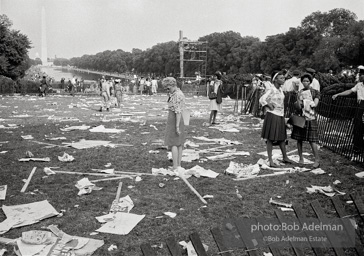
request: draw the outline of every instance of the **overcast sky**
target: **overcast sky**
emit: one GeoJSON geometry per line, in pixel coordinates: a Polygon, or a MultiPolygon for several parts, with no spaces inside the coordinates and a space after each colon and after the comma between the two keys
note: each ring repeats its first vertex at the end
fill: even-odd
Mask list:
{"type": "Polygon", "coordinates": [[[94,54],[107,50],[115,50],[120,49],[130,52],[134,47],[144,50],[160,43],[178,40],[181,29],[184,36],[191,40],[196,40],[200,37],[216,32],[234,31],[239,33],[243,36],[255,36],[264,41],[267,36],[287,32],[290,27],[297,27],[305,17],[316,11],[326,12],[335,8],[345,8],[355,13],[359,20],[364,20],[364,0],[216,0],[0,0],[0,13],[8,16],[13,23],[13,28],[20,31],[28,36],[32,43],[32,48],[29,53],[31,58],[35,58],[37,53],[41,55],[41,10],[44,5],[46,16],[46,31],[48,57],[62,57],[66,58],[77,57],[87,54],[94,54]]]}

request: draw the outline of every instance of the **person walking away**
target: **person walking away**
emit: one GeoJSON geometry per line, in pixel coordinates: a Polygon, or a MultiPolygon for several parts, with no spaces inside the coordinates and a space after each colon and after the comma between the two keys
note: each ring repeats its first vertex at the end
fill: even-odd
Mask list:
{"type": "Polygon", "coordinates": [[[146,84],[145,82],[146,87],[147,95],[151,95],[151,84],[152,84],[150,79],[149,76],[146,80],[146,84]]]}
{"type": "Polygon", "coordinates": [[[356,92],[357,96],[358,105],[355,111],[356,112],[354,118],[353,127],[353,137],[354,153],[356,154],[363,153],[364,151],[364,138],[363,140],[364,132],[363,116],[364,114],[364,74],[362,74],[359,78],[359,82],[352,88],[343,92],[333,95],[332,98],[334,101],[337,97],[342,96],[346,96],[356,92]]]}
{"type": "Polygon", "coordinates": [[[47,84],[46,76],[43,76],[42,80],[40,82],[40,95],[38,96],[44,97],[46,96],[46,92],[48,87],[48,82],[47,84]]]}
{"type": "Polygon", "coordinates": [[[109,111],[110,93],[110,84],[106,81],[103,78],[101,81],[101,89],[102,103],[101,107],[99,111],[102,112],[103,108],[104,106],[108,112],[109,111]]]}
{"type": "Polygon", "coordinates": [[[177,170],[181,165],[181,160],[182,156],[183,146],[185,142],[185,127],[182,114],[185,108],[185,97],[183,93],[177,86],[177,82],[175,78],[171,77],[168,77],[162,80],[163,87],[168,91],[169,98],[168,99],[168,115],[166,128],[165,133],[165,139],[164,143],[172,153],[173,166],[173,170],[177,170]]]}
{"type": "Polygon", "coordinates": [[[144,77],[141,77],[139,84],[139,87],[140,95],[144,94],[143,93],[145,84],[145,80],[144,77]]]}
{"type": "Polygon", "coordinates": [[[117,107],[121,107],[122,98],[123,94],[123,88],[121,82],[121,80],[120,79],[116,79],[115,82],[115,95],[117,99],[117,107]]]}
{"type": "Polygon", "coordinates": [[[152,77],[151,86],[152,91],[152,95],[157,94],[158,84],[157,78],[156,80],[155,77],[152,77]]]}
{"type": "MultiPolygon", "coordinates": [[[[221,102],[219,105],[217,102],[217,98],[214,99],[210,99],[210,103],[209,108],[210,112],[209,125],[212,125],[217,124],[216,121],[217,112],[222,110],[221,102]]],[[[217,95],[219,88],[222,84],[221,78],[222,76],[220,72],[216,72],[213,77],[213,79],[210,83],[210,90],[214,92],[217,95]]]]}
{"type": "Polygon", "coordinates": [[[287,156],[285,143],[287,136],[284,115],[284,94],[281,87],[285,81],[285,77],[282,72],[276,72],[272,74],[272,82],[274,86],[270,89],[266,91],[259,101],[261,105],[267,107],[267,112],[265,116],[261,136],[262,138],[267,140],[267,150],[269,163],[270,167],[278,167],[274,163],[272,157],[273,144],[278,143],[282,153],[284,163],[294,163],[287,156]]]}
{"type": "Polygon", "coordinates": [[[297,126],[293,126],[293,130],[290,138],[297,140],[297,146],[299,157],[299,163],[304,164],[303,152],[302,147],[303,141],[308,141],[312,149],[315,161],[312,168],[317,168],[320,166],[319,161],[319,155],[317,143],[319,142],[318,137],[318,125],[316,119],[317,116],[316,109],[319,103],[320,96],[320,92],[310,87],[313,78],[309,73],[301,75],[301,81],[304,87],[303,89],[299,91],[297,97],[298,115],[305,117],[305,127],[303,128],[297,126]]]}
{"type": "Polygon", "coordinates": [[[75,94],[76,89],[77,81],[74,75],[72,79],[71,78],[71,83],[72,87],[71,85],[70,95],[74,96],[75,94]]]}

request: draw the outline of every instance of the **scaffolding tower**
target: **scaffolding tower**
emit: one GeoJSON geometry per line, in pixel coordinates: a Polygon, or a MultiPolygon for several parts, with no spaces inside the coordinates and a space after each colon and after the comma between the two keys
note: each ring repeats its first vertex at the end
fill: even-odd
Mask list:
{"type": "Polygon", "coordinates": [[[202,83],[206,85],[207,79],[206,75],[207,65],[207,41],[194,41],[190,40],[183,36],[183,32],[181,30],[179,33],[179,39],[178,44],[179,42],[180,64],[180,77],[182,81],[189,80],[200,79],[202,83]],[[190,70],[185,69],[185,64],[192,64],[188,66],[190,70]],[[193,73],[196,76],[192,76],[193,73]],[[187,74],[187,76],[184,75],[187,74]]]}

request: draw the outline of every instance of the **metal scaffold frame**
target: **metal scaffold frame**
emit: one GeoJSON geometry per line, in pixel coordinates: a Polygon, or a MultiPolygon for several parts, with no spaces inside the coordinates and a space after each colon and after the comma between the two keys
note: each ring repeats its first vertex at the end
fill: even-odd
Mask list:
{"type": "Polygon", "coordinates": [[[207,85],[207,41],[194,41],[190,40],[183,36],[183,32],[181,30],[179,33],[179,39],[178,44],[179,42],[180,62],[180,78],[182,81],[196,79],[199,77],[205,86],[207,85]],[[198,63],[198,67],[195,71],[195,77],[189,76],[185,76],[185,62],[198,63]]]}

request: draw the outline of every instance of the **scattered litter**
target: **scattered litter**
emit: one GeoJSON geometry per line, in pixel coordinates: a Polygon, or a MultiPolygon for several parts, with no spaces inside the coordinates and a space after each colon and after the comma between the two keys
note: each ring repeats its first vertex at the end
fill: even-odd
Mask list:
{"type": "Polygon", "coordinates": [[[27,158],[30,158],[34,157],[33,153],[29,151],[28,152],[27,150],[25,154],[27,158]]]}
{"type": "Polygon", "coordinates": [[[364,171],[362,172],[356,173],[355,176],[359,178],[364,178],[364,171]]]}
{"type": "Polygon", "coordinates": [[[106,163],[108,164],[104,165],[107,169],[109,167],[113,164],[110,163],[106,163]]]}
{"type": "Polygon", "coordinates": [[[322,174],[327,173],[325,171],[320,168],[316,168],[318,169],[315,169],[309,172],[311,172],[315,174],[322,174]]]}
{"type": "Polygon", "coordinates": [[[51,246],[50,253],[45,255],[59,255],[63,254],[72,255],[87,255],[91,256],[98,248],[104,245],[104,241],[100,240],[69,235],[60,230],[54,225],[47,226],[55,236],[57,242],[51,246]]]}
{"type": "Polygon", "coordinates": [[[158,128],[156,126],[152,125],[149,126],[153,128],[156,130],[158,130],[158,128]]]}
{"type": "Polygon", "coordinates": [[[126,131],[122,129],[110,128],[106,128],[102,125],[100,125],[98,126],[93,128],[88,131],[92,132],[96,132],[109,133],[119,133],[124,132],[126,131]]]}
{"type": "MultiPolygon", "coordinates": [[[[193,246],[191,241],[190,240],[187,244],[185,241],[180,241],[179,243],[183,248],[187,250],[187,255],[190,256],[198,256],[198,255],[195,250],[193,246]]],[[[203,245],[203,246],[206,252],[208,250],[208,246],[204,244],[203,245]]]]}
{"type": "Polygon", "coordinates": [[[44,171],[46,175],[51,175],[56,174],[53,170],[52,171],[50,167],[44,167],[44,171]]]}
{"type": "Polygon", "coordinates": [[[136,182],[140,182],[142,180],[140,176],[137,176],[135,179],[136,182]]]}
{"type": "Polygon", "coordinates": [[[111,246],[110,244],[110,248],[109,246],[108,251],[112,251],[117,249],[117,246],[112,244],[111,246]]]}
{"type": "Polygon", "coordinates": [[[62,128],[59,129],[62,131],[66,131],[81,130],[86,130],[90,128],[90,126],[83,125],[81,126],[73,126],[62,128]]]}
{"type": "Polygon", "coordinates": [[[31,180],[33,175],[34,175],[35,172],[37,167],[34,167],[31,172],[23,187],[20,192],[23,193],[24,193],[28,186],[31,180]]]}
{"type": "Polygon", "coordinates": [[[47,200],[26,204],[10,206],[3,205],[2,209],[7,218],[2,222],[0,224],[0,234],[2,234],[13,228],[30,225],[38,222],[44,219],[55,216],[59,214],[47,200]]]}
{"type": "Polygon", "coordinates": [[[63,156],[58,156],[58,160],[64,162],[70,162],[74,161],[74,157],[64,152],[63,156]]]}
{"type": "Polygon", "coordinates": [[[64,143],[65,142],[61,143],[71,147],[78,149],[84,149],[91,148],[95,147],[108,145],[110,142],[111,141],[93,140],[88,140],[82,139],[78,142],[64,143]]]}
{"type": "Polygon", "coordinates": [[[131,189],[135,187],[136,186],[129,185],[127,188],[131,189]]]}
{"type": "Polygon", "coordinates": [[[249,156],[250,154],[249,152],[241,151],[236,151],[238,152],[225,153],[218,155],[212,156],[208,156],[207,159],[212,160],[219,160],[228,159],[232,157],[233,156],[237,156],[235,155],[242,156],[249,156]]]}
{"type": "Polygon", "coordinates": [[[35,138],[31,135],[23,135],[21,136],[23,139],[30,140],[35,138]]]}
{"type": "Polygon", "coordinates": [[[335,185],[340,184],[342,182],[338,180],[336,180],[332,183],[335,185]]]}
{"type": "Polygon", "coordinates": [[[263,256],[272,256],[274,255],[270,252],[266,253],[267,252],[263,252],[263,256]]]}
{"type": "Polygon", "coordinates": [[[349,200],[350,201],[346,201],[347,204],[353,204],[353,201],[349,200]]]}
{"type": "Polygon", "coordinates": [[[172,218],[175,218],[177,214],[172,212],[166,212],[162,213],[172,218]]]}
{"type": "Polygon", "coordinates": [[[8,152],[9,151],[1,151],[0,154],[4,154],[8,152]]]}
{"type": "Polygon", "coordinates": [[[204,137],[192,137],[195,139],[204,141],[215,142],[218,144],[225,145],[232,144],[237,145],[241,145],[242,143],[238,141],[233,141],[222,138],[218,139],[211,139],[204,137]]]}
{"type": "Polygon", "coordinates": [[[243,198],[241,194],[239,192],[238,188],[236,188],[236,194],[239,199],[242,199],[243,198]]]}
{"type": "MultiPolygon", "coordinates": [[[[193,150],[195,149],[185,149],[184,151],[183,149],[181,161],[186,162],[191,162],[200,158],[199,153],[200,152],[193,150]]],[[[172,155],[171,152],[168,152],[168,158],[171,159],[172,159],[172,155]]]]}
{"type": "Polygon", "coordinates": [[[188,147],[193,148],[198,148],[199,146],[199,145],[191,141],[187,140],[186,140],[184,144],[185,149],[186,148],[188,147]]]}
{"type": "Polygon", "coordinates": [[[152,168],[152,174],[159,175],[157,174],[165,175],[176,176],[176,173],[170,170],[168,170],[164,168],[152,168]]]}
{"type": "Polygon", "coordinates": [[[149,153],[152,154],[157,154],[160,152],[157,150],[149,150],[149,153]]]}
{"type": "Polygon", "coordinates": [[[258,164],[251,165],[253,164],[246,165],[242,163],[241,164],[230,161],[229,167],[225,170],[225,173],[234,175],[238,178],[256,176],[260,172],[260,168],[258,164]]]}
{"type": "Polygon", "coordinates": [[[328,186],[317,186],[311,185],[311,187],[306,187],[308,193],[311,194],[318,192],[326,195],[327,196],[332,197],[336,194],[335,193],[333,189],[330,185],[328,186]]]}
{"type": "Polygon", "coordinates": [[[17,161],[21,162],[25,162],[34,161],[45,162],[49,162],[50,160],[50,158],[48,157],[44,157],[46,158],[22,158],[17,161]]]}
{"type": "Polygon", "coordinates": [[[0,200],[5,200],[7,191],[7,185],[0,185],[0,200]]]}
{"type": "Polygon", "coordinates": [[[159,187],[161,188],[165,187],[165,184],[163,183],[159,183],[159,187]]]}
{"type": "Polygon", "coordinates": [[[100,190],[103,188],[96,187],[96,185],[90,182],[88,178],[84,178],[80,180],[79,180],[75,186],[79,189],[79,193],[78,194],[79,196],[82,195],[91,193],[94,190],[100,190]]]}
{"type": "Polygon", "coordinates": [[[197,177],[199,176],[211,178],[215,178],[220,174],[209,169],[205,169],[202,167],[198,165],[197,165],[191,168],[186,170],[186,175],[192,174],[197,177]],[[196,173],[198,174],[197,176],[194,174],[192,173],[196,173]]]}
{"type": "Polygon", "coordinates": [[[145,217],[145,215],[140,215],[128,213],[120,212],[118,212],[114,214],[115,218],[113,220],[109,221],[100,228],[96,230],[98,232],[115,234],[120,235],[126,235],[145,217]]]}
{"type": "Polygon", "coordinates": [[[88,235],[94,236],[92,235],[98,235],[100,233],[96,232],[92,232],[88,235]]]}
{"type": "Polygon", "coordinates": [[[211,199],[215,197],[212,195],[206,195],[202,197],[205,199],[211,199]]]}
{"type": "Polygon", "coordinates": [[[92,169],[90,170],[95,171],[108,174],[114,174],[114,170],[115,171],[112,167],[112,169],[92,169]]]}
{"type": "Polygon", "coordinates": [[[110,212],[124,212],[129,213],[132,209],[134,206],[134,204],[132,200],[128,194],[127,196],[120,198],[119,196],[118,201],[118,203],[115,199],[111,207],[110,212]]]}
{"type": "Polygon", "coordinates": [[[295,211],[291,208],[283,207],[279,207],[280,210],[284,212],[291,211],[295,211]]]}
{"type": "Polygon", "coordinates": [[[272,204],[280,206],[287,208],[292,208],[292,204],[285,203],[274,200],[271,198],[270,197],[269,203],[272,204]]]}
{"type": "Polygon", "coordinates": [[[48,140],[65,140],[68,138],[64,137],[56,137],[52,138],[48,138],[48,140]]]}

